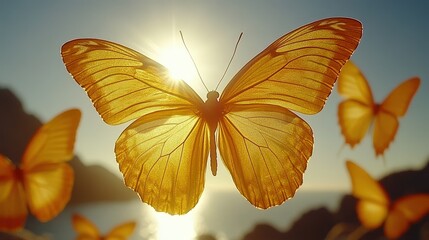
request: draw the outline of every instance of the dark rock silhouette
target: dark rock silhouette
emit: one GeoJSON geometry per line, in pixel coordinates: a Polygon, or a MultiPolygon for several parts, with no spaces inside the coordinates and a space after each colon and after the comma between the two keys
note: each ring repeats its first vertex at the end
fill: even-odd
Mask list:
{"type": "Polygon", "coordinates": [[[216,240],[216,237],[210,234],[204,234],[197,236],[195,240],[216,240]]]}
{"type": "Polygon", "coordinates": [[[41,122],[34,116],[25,112],[21,103],[17,97],[8,89],[0,88],[0,109],[1,113],[0,122],[0,153],[6,156],[16,164],[20,161],[22,155],[29,141],[37,128],[41,126],[41,122]]]}
{"type": "MultiPolygon", "coordinates": [[[[289,230],[282,232],[267,224],[259,224],[242,238],[244,240],[257,240],[268,239],[272,240],[283,239],[291,240],[306,239],[326,239],[326,237],[333,229],[343,231],[335,235],[337,237],[330,236],[332,240],[346,239],[349,234],[358,230],[362,230],[355,211],[355,206],[357,201],[352,195],[345,195],[342,199],[339,207],[336,212],[331,212],[327,209],[322,207],[314,210],[310,210],[293,223],[289,230]]],[[[406,170],[389,174],[381,179],[380,182],[388,193],[392,201],[406,195],[420,193],[429,193],[429,160],[428,158],[426,166],[419,170],[406,170]]],[[[411,226],[410,229],[399,239],[406,240],[429,240],[429,216],[426,216],[419,221],[411,226]]],[[[382,227],[374,230],[364,230],[359,239],[362,240],[385,239],[383,229],[382,227]]]]}
{"type": "MultiPolygon", "coordinates": [[[[8,89],[0,88],[0,108],[2,115],[0,118],[0,153],[6,156],[16,164],[18,164],[25,149],[28,143],[35,132],[42,124],[34,115],[26,113],[19,99],[8,89]]],[[[99,165],[86,166],[76,157],[69,162],[73,167],[75,174],[75,181],[72,195],[69,204],[76,204],[101,201],[120,201],[125,200],[138,199],[138,196],[125,186],[123,182],[120,178],[99,165]]]]}
{"type": "Polygon", "coordinates": [[[83,164],[76,156],[70,163],[75,171],[75,180],[72,195],[69,204],[77,204],[93,202],[112,201],[120,201],[137,200],[138,198],[137,194],[125,186],[122,179],[118,177],[100,165],[92,165],[88,166],[83,164]]]}
{"type": "Polygon", "coordinates": [[[265,223],[261,223],[254,226],[250,233],[248,233],[244,236],[243,240],[256,240],[256,239],[260,240],[264,239],[277,240],[281,240],[285,239],[286,235],[282,232],[278,230],[274,227],[270,225],[265,223]]]}

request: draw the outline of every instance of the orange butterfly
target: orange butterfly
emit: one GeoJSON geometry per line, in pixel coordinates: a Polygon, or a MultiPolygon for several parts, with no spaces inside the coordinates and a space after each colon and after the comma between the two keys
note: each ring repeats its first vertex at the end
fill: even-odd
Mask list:
{"type": "Polygon", "coordinates": [[[134,221],[130,222],[124,223],[113,228],[109,233],[104,236],[101,236],[96,226],[90,221],[82,216],[78,214],[74,214],[72,217],[72,222],[74,230],[76,231],[78,235],[75,240],[125,240],[129,238],[132,234],[135,228],[136,224],[134,221]]]}
{"type": "Polygon", "coordinates": [[[81,114],[79,110],[75,109],[71,109],[60,114],[44,125],[37,131],[30,141],[24,153],[19,166],[15,166],[7,157],[0,155],[0,230],[18,230],[24,226],[27,215],[27,205],[32,214],[38,219],[43,222],[49,221],[63,210],[70,198],[74,180],[73,169],[65,162],[70,160],[73,156],[73,152],[75,137],[81,114]]]}
{"type": "Polygon", "coordinates": [[[212,91],[207,94],[208,101],[204,102],[185,82],[172,80],[166,68],[140,53],[115,43],[96,39],[79,39],[68,42],[62,46],[62,56],[66,67],[80,86],[85,89],[96,109],[107,124],[120,124],[137,118],[120,136],[115,145],[116,158],[127,185],[139,194],[142,200],[158,210],[172,214],[185,214],[195,206],[203,192],[207,160],[210,153],[212,174],[216,174],[217,165],[216,136],[222,159],[232,176],[236,187],[247,200],[257,207],[265,209],[282,203],[293,196],[298,187],[302,184],[303,176],[313,149],[313,136],[310,125],[289,110],[310,114],[315,114],[323,108],[342,67],[356,48],[362,35],[361,22],[346,18],[331,18],[317,21],[299,28],[281,37],[245,65],[230,82],[220,97],[218,92],[212,91]]]}
{"type": "Polygon", "coordinates": [[[358,217],[363,226],[370,229],[374,229],[379,227],[385,222],[384,228],[385,236],[391,239],[394,238],[398,238],[408,230],[411,224],[418,221],[424,216],[429,213],[429,194],[416,194],[408,195],[398,199],[392,204],[384,188],[364,170],[354,163],[348,160],[346,163],[352,182],[352,194],[359,200],[356,207],[358,217]]]}
{"type": "Polygon", "coordinates": [[[373,144],[376,156],[382,155],[392,141],[393,141],[399,126],[398,118],[404,116],[412,99],[419,87],[420,81],[419,77],[414,77],[402,83],[398,86],[386,97],[384,101],[380,104],[374,102],[372,93],[366,78],[353,62],[349,61],[342,69],[338,82],[338,93],[346,99],[339,104],[338,111],[339,122],[343,136],[345,137],[346,144],[349,144],[352,148],[361,141],[373,121],[374,123],[373,144]]]}

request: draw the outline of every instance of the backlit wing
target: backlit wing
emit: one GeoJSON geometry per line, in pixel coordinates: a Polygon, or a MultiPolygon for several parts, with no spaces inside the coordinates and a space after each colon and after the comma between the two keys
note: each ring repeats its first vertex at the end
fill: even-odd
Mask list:
{"type": "Polygon", "coordinates": [[[378,114],[376,115],[374,127],[373,142],[376,155],[382,155],[389,145],[394,139],[397,131],[399,127],[399,123],[398,118],[405,115],[410,104],[415,94],[419,87],[420,83],[420,78],[414,77],[402,83],[393,90],[380,105],[378,114]]]}
{"type": "Polygon", "coordinates": [[[160,111],[145,115],[133,122],[121,135],[116,143],[115,151],[118,163],[125,180],[126,185],[138,193],[141,199],[159,211],[175,214],[185,214],[195,206],[199,199],[204,187],[205,175],[209,146],[209,131],[208,126],[196,113],[197,109],[177,109],[160,111]]]}
{"type": "Polygon", "coordinates": [[[98,240],[100,239],[100,235],[99,231],[95,225],[89,220],[82,216],[78,214],[74,214],[72,217],[72,225],[77,235],[76,240],[98,240]]]}
{"type": "Polygon", "coordinates": [[[236,104],[267,104],[274,105],[308,114],[315,114],[322,109],[343,66],[356,48],[360,40],[362,33],[361,23],[355,20],[346,18],[331,18],[317,21],[299,28],[281,37],[254,58],[240,70],[226,87],[220,99],[221,103],[225,105],[236,104]]]}
{"type": "Polygon", "coordinates": [[[406,196],[399,199],[394,203],[392,208],[386,220],[385,227],[384,226],[385,235],[390,239],[394,239],[398,238],[402,235],[409,229],[410,225],[419,221],[423,217],[429,213],[429,194],[414,194],[412,195],[406,196]]]}
{"type": "Polygon", "coordinates": [[[293,196],[298,187],[302,184],[303,176],[308,160],[312,153],[313,143],[312,130],[306,122],[288,110],[274,105],[233,105],[220,122],[218,140],[221,157],[232,176],[235,184],[242,195],[251,203],[257,207],[265,209],[282,203],[293,196]]]}
{"type": "Polygon", "coordinates": [[[385,220],[389,210],[390,201],[387,194],[380,184],[370,176],[367,172],[351,161],[347,161],[346,164],[351,179],[352,185],[352,192],[353,196],[359,200],[356,209],[358,217],[362,224],[364,226],[371,229],[380,227],[385,220]]]}
{"type": "Polygon", "coordinates": [[[338,81],[338,91],[341,96],[345,98],[345,100],[339,104],[338,111],[339,124],[341,128],[341,133],[345,138],[345,142],[352,147],[359,143],[363,138],[367,132],[374,118],[374,102],[371,90],[367,81],[364,75],[352,61],[348,61],[342,69],[338,81]]]}
{"type": "Polygon", "coordinates": [[[127,222],[113,228],[104,238],[104,240],[126,240],[133,234],[136,224],[135,222],[127,222]]]}
{"type": "Polygon", "coordinates": [[[76,109],[72,109],[62,113],[41,127],[32,138],[23,156],[21,166],[23,173],[23,182],[25,187],[27,202],[31,212],[41,221],[47,221],[53,218],[63,209],[70,198],[74,180],[73,169],[65,162],[70,160],[73,156],[73,151],[76,133],[81,116],[80,111],[76,109]]]}
{"type": "Polygon", "coordinates": [[[203,103],[200,97],[183,81],[176,81],[171,78],[166,68],[153,60],[131,49],[112,42],[96,39],[78,39],[65,43],[61,50],[63,60],[67,69],[72,75],[78,84],[85,90],[92,101],[96,109],[106,123],[111,124],[120,124],[155,111],[179,109],[185,107],[199,105],[203,103]]]}
{"type": "Polygon", "coordinates": [[[16,169],[12,162],[6,157],[0,154],[0,231],[14,231],[19,229],[23,227],[27,216],[27,208],[25,200],[25,194],[23,186],[17,178],[16,180],[15,169],[16,169]]]}

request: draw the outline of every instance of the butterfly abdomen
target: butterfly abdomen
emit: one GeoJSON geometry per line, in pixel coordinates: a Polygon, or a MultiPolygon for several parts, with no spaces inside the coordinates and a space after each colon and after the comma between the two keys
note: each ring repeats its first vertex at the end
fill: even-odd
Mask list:
{"type": "Polygon", "coordinates": [[[207,122],[210,130],[210,156],[211,170],[213,175],[215,176],[217,171],[217,164],[216,143],[215,134],[219,121],[223,114],[223,108],[221,104],[218,100],[219,96],[219,93],[215,91],[212,91],[207,94],[207,98],[206,102],[202,106],[201,112],[202,114],[202,119],[207,122]]]}

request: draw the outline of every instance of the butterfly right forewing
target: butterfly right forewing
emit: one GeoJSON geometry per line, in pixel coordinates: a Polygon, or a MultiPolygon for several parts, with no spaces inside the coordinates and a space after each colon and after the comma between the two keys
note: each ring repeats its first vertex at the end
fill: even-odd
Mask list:
{"type": "Polygon", "coordinates": [[[342,134],[345,138],[345,142],[353,147],[362,141],[374,119],[374,107],[375,105],[370,87],[364,75],[352,61],[348,61],[342,69],[338,81],[338,93],[346,99],[340,103],[338,107],[338,119],[342,134]]]}
{"type": "Polygon", "coordinates": [[[62,46],[61,53],[66,67],[79,85],[84,88],[96,109],[106,123],[111,124],[120,124],[152,112],[171,109],[172,110],[186,107],[199,105],[203,103],[200,97],[183,81],[177,81],[171,78],[168,71],[165,67],[151,59],[133,50],[115,43],[98,39],[78,39],[67,42],[62,46]]]}

